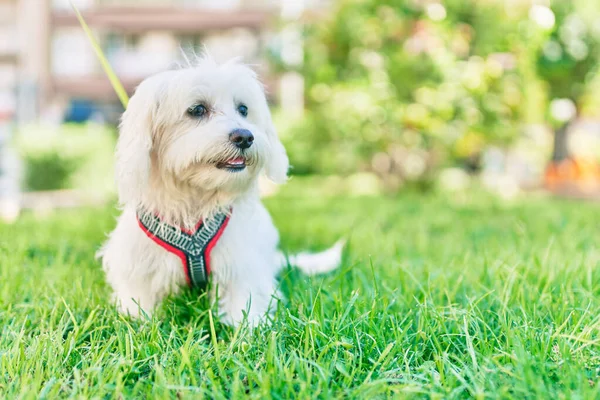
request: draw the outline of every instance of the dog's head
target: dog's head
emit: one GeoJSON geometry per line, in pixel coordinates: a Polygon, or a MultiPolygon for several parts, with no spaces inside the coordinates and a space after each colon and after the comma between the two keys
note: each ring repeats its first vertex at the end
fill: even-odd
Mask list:
{"type": "Polygon", "coordinates": [[[185,185],[199,190],[214,191],[222,190],[231,193],[241,193],[250,188],[262,170],[274,182],[281,183],[286,180],[288,168],[288,158],[274,128],[263,89],[254,72],[243,64],[231,62],[220,65],[208,58],[202,58],[195,67],[162,72],[143,81],[132,97],[122,119],[116,157],[117,185],[121,204],[140,203],[150,189],[149,181],[158,179],[172,185],[185,185]]]}

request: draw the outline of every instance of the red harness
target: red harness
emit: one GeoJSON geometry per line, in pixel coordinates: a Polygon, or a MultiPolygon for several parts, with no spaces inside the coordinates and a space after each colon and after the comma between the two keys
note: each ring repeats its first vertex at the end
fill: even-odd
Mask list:
{"type": "Polygon", "coordinates": [[[184,269],[188,286],[204,288],[208,282],[208,276],[210,272],[210,259],[212,251],[228,224],[230,216],[226,214],[218,214],[206,221],[199,221],[193,232],[183,228],[175,227],[164,222],[153,213],[139,211],[137,214],[138,224],[150,239],[166,250],[180,258],[184,269]]]}

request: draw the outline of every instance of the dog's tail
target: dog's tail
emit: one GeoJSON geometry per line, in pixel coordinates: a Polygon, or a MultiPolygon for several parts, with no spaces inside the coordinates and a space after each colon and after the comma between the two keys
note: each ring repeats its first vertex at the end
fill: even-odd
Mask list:
{"type": "Polygon", "coordinates": [[[298,267],[304,274],[311,275],[320,274],[329,272],[339,267],[342,259],[342,253],[346,240],[340,240],[328,249],[317,253],[303,252],[287,256],[282,253],[279,253],[280,261],[280,265],[284,266],[289,264],[290,265],[298,267]]]}

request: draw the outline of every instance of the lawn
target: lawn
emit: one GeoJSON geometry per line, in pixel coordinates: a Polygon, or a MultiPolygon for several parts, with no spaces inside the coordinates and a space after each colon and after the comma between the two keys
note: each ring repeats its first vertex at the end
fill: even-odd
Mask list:
{"type": "Polygon", "coordinates": [[[366,197],[332,194],[330,186],[297,179],[266,202],[281,230],[283,247],[289,250],[320,249],[349,234],[350,242],[342,269],[326,276],[307,278],[293,270],[285,271],[281,283],[289,304],[279,308],[274,325],[253,331],[233,330],[213,321],[204,298],[190,292],[168,301],[151,320],[133,321],[118,315],[108,301],[109,291],[94,253],[116,221],[114,209],[61,211],[47,216],[25,215],[16,225],[0,227],[0,398],[216,398],[353,398],[368,399],[389,397],[442,398],[599,398],[600,392],[600,252],[599,205],[552,200],[536,197],[505,203],[483,194],[374,196],[366,197]]]}

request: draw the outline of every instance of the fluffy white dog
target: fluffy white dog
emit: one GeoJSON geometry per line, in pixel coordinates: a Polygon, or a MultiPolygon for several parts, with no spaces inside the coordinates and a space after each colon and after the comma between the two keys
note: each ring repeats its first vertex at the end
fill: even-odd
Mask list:
{"type": "MultiPolygon", "coordinates": [[[[263,171],[273,182],[282,183],[287,180],[288,158],[274,128],[262,86],[251,68],[236,62],[219,64],[204,56],[192,67],[162,72],[141,82],[123,115],[116,151],[116,176],[119,198],[123,210],[116,227],[99,253],[103,260],[103,266],[120,310],[135,317],[142,310],[149,314],[164,297],[187,285],[205,287],[209,273],[212,280],[211,298],[217,301],[222,322],[232,325],[240,324],[246,314],[250,324],[255,325],[273,310],[278,298],[276,276],[287,260],[277,250],[279,238],[269,214],[259,199],[258,178],[263,171]]],[[[319,273],[334,269],[340,262],[342,244],[340,243],[323,253],[298,255],[288,260],[306,273],[319,273]]]]}

